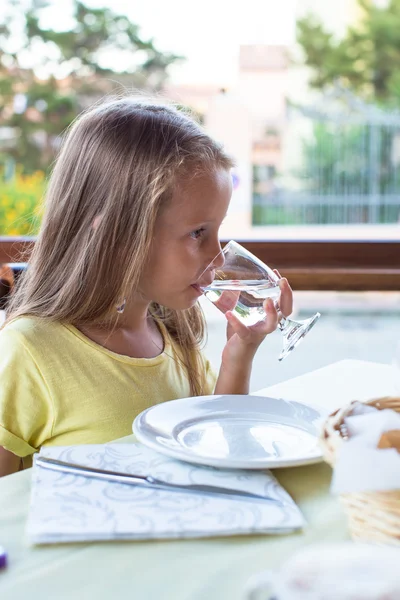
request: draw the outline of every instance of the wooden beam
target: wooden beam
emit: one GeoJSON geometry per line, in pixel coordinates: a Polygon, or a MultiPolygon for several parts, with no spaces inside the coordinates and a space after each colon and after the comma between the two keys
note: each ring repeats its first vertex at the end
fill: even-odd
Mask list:
{"type": "Polygon", "coordinates": [[[400,239],[376,240],[284,240],[277,241],[251,240],[242,239],[240,243],[272,268],[276,268],[283,276],[287,277],[294,290],[377,291],[400,291],[400,239]]]}
{"type": "Polygon", "coordinates": [[[400,292],[400,269],[371,269],[311,268],[309,269],[284,267],[280,271],[281,275],[287,277],[293,290],[354,291],[395,291],[400,292]]]}
{"type": "MultiPolygon", "coordinates": [[[[277,268],[283,276],[287,276],[294,290],[317,290],[362,291],[370,290],[383,291],[400,291],[400,239],[376,240],[288,240],[271,241],[243,239],[240,243],[272,268],[277,268]]],[[[0,237],[0,262],[27,262],[35,238],[9,237],[0,237]]],[[[222,244],[227,242],[223,239],[222,244]]]]}
{"type": "Polygon", "coordinates": [[[306,268],[318,267],[325,268],[376,268],[380,269],[393,268],[400,268],[400,239],[396,240],[294,240],[267,241],[263,240],[244,240],[238,242],[256,255],[264,262],[273,268],[293,267],[306,268]]]}

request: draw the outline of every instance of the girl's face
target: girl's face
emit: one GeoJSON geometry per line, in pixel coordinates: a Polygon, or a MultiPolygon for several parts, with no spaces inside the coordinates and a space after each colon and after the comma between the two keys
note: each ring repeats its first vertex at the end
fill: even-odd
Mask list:
{"type": "MultiPolygon", "coordinates": [[[[141,294],[148,300],[175,310],[191,308],[202,294],[199,286],[209,285],[214,277],[214,269],[205,271],[221,249],[219,242],[218,231],[228,209],[232,191],[231,173],[223,169],[219,169],[212,173],[196,177],[188,181],[179,181],[171,201],[160,214],[156,223],[152,248],[140,285],[141,294]]],[[[221,266],[225,260],[220,256],[214,263],[215,267],[221,266]]]]}

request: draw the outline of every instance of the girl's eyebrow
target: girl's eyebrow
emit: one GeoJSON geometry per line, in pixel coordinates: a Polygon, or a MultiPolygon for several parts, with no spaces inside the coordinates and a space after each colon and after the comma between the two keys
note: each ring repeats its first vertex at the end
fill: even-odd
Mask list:
{"type": "MultiPolygon", "coordinates": [[[[209,224],[214,222],[215,220],[216,219],[206,220],[207,219],[193,223],[188,224],[189,227],[200,227],[198,226],[209,224]]],[[[225,220],[228,215],[228,213],[226,213],[223,218],[222,221],[225,220]]]]}
{"type": "Polygon", "coordinates": [[[187,226],[190,227],[194,228],[209,224],[213,222],[212,220],[201,220],[203,221],[191,222],[193,223],[188,223],[187,226]]]}

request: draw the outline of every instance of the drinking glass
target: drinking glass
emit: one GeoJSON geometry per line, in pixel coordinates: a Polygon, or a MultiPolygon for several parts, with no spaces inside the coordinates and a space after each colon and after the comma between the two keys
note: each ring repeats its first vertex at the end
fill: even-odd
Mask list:
{"type": "Polygon", "coordinates": [[[247,326],[251,326],[264,319],[266,315],[263,306],[265,299],[269,297],[273,299],[280,316],[278,326],[283,336],[283,348],[278,361],[283,360],[300,342],[321,316],[319,312],[307,320],[298,321],[286,318],[279,311],[278,299],[280,294],[279,277],[274,271],[255,256],[235,241],[231,240],[225,246],[217,258],[222,254],[225,260],[223,267],[214,268],[215,259],[204,272],[215,271],[214,281],[206,287],[202,287],[205,297],[224,313],[230,310],[247,326]]]}

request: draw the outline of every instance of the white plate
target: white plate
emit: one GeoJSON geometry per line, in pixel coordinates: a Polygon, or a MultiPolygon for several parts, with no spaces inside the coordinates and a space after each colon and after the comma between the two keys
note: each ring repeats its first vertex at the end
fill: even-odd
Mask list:
{"type": "Polygon", "coordinates": [[[323,457],[317,443],[321,424],[327,414],[315,407],[297,402],[251,395],[223,395],[221,396],[200,396],[171,401],[156,405],[140,413],[133,422],[133,431],[139,441],[145,445],[163,454],[191,463],[223,468],[252,469],[276,468],[309,464],[321,461],[323,457]]]}

